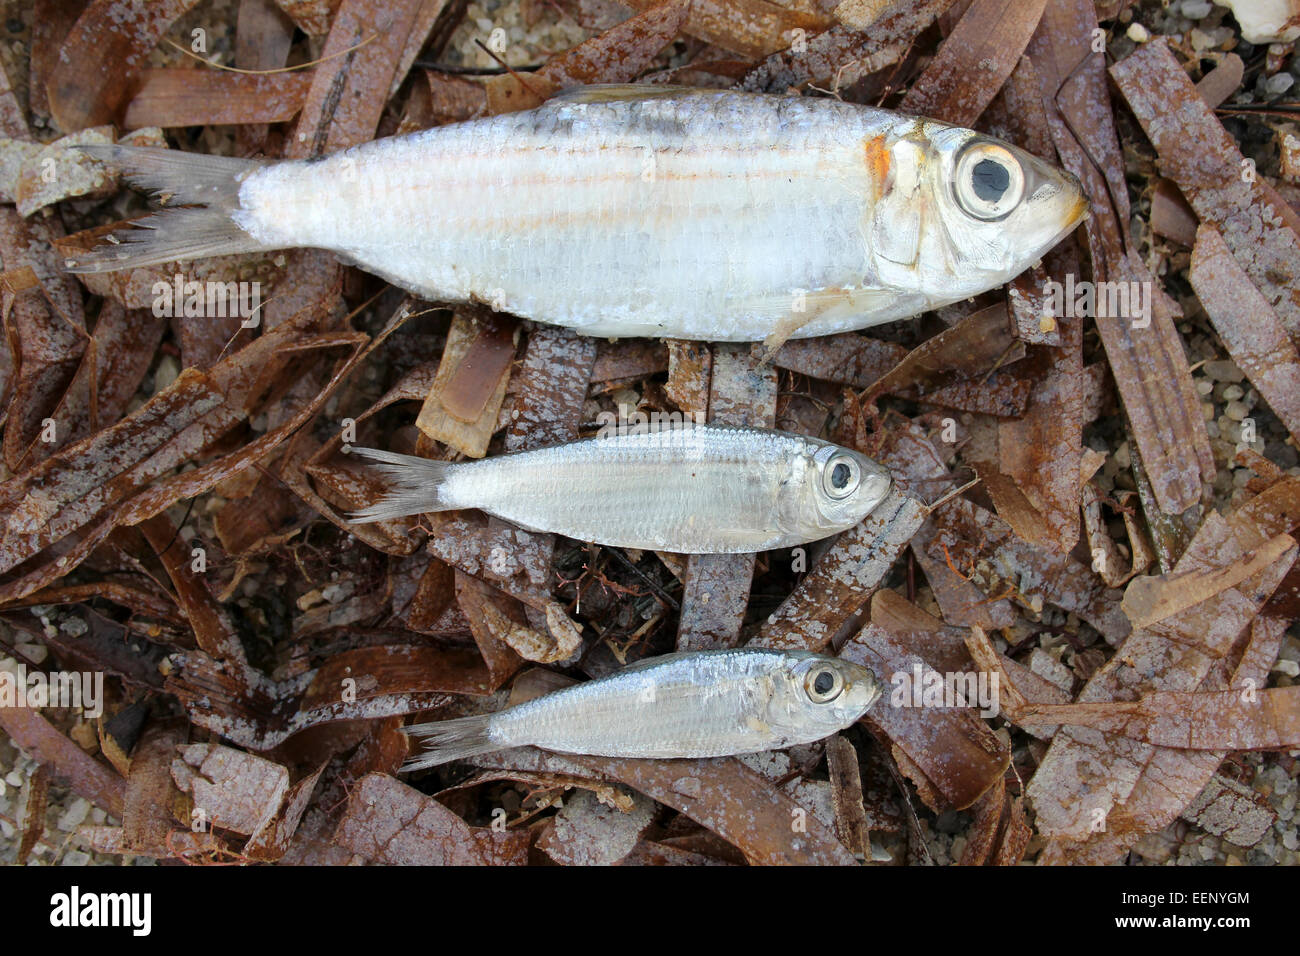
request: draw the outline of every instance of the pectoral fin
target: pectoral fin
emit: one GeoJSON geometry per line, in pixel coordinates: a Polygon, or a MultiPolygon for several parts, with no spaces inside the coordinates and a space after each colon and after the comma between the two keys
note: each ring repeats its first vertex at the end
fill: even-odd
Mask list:
{"type": "Polygon", "coordinates": [[[774,322],[772,330],[764,339],[765,352],[762,361],[768,363],[782,345],[810,323],[842,319],[847,320],[881,311],[898,302],[903,294],[893,290],[874,288],[858,289],[829,289],[795,295],[785,300],[786,310],[773,315],[774,322]],[[797,311],[789,307],[791,299],[803,310],[797,311]]]}

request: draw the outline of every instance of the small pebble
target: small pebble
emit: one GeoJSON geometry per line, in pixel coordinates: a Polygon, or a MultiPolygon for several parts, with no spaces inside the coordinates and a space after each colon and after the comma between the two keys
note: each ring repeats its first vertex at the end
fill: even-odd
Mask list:
{"type": "Polygon", "coordinates": [[[87,624],[82,618],[74,616],[68,616],[60,622],[59,629],[65,633],[73,637],[78,637],[82,636],[88,632],[89,628],[87,624]]]}
{"type": "Polygon", "coordinates": [[[1287,72],[1279,72],[1270,77],[1265,80],[1264,85],[1266,91],[1269,95],[1278,96],[1287,92],[1293,85],[1295,81],[1295,77],[1291,74],[1287,72]]]}
{"type": "Polygon", "coordinates": [[[1294,678],[1300,676],[1300,664],[1294,661],[1288,660],[1278,660],[1272,668],[1272,672],[1282,673],[1294,678]]]}
{"type": "Polygon", "coordinates": [[[91,808],[89,801],[82,797],[75,797],[60,816],[56,824],[58,829],[65,832],[74,830],[78,826],[86,819],[90,812],[91,808]]]}
{"type": "Polygon", "coordinates": [[[43,644],[35,643],[21,643],[15,645],[15,649],[33,664],[38,665],[42,664],[48,656],[48,650],[43,644]]]}
{"type": "Polygon", "coordinates": [[[1244,373],[1230,360],[1212,360],[1205,363],[1203,367],[1206,374],[1217,381],[1234,383],[1243,381],[1245,377],[1244,373]]]}

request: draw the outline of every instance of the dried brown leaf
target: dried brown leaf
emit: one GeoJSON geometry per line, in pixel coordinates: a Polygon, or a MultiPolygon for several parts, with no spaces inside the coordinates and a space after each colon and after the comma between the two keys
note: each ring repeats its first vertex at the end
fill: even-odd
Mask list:
{"type": "Polygon", "coordinates": [[[861,523],[843,534],[820,558],[791,594],[770,616],[753,642],[757,646],[818,651],[830,646],[839,632],[866,603],[881,584],[895,561],[925,519],[925,510],[917,499],[896,490],[861,523]]]}
{"type": "Polygon", "coordinates": [[[1162,38],[1155,38],[1111,69],[1111,74],[1157,150],[1160,171],[1175,181],[1204,224],[1216,228],[1232,254],[1274,310],[1293,342],[1300,341],[1300,238],[1287,224],[1286,204],[1243,157],[1234,140],[1200,96],[1162,38]]]}
{"type": "Polygon", "coordinates": [[[408,43],[421,47],[432,23],[420,16],[424,0],[393,0],[378,8],[369,0],[342,0],[331,22],[328,36],[303,105],[295,133],[287,142],[285,158],[314,158],[373,138],[394,81],[399,80],[406,67],[401,66],[408,43]]]}
{"type": "Polygon", "coordinates": [[[1063,166],[1079,177],[1092,202],[1091,216],[1085,224],[1093,266],[1093,281],[1113,283],[1105,289],[1137,291],[1126,304],[1118,296],[1113,307],[1091,309],[1160,509],[1176,515],[1195,505],[1201,498],[1202,486],[1216,471],[1182,343],[1173,324],[1174,307],[1144,265],[1134,257],[1127,230],[1130,214],[1123,163],[1107,89],[1104,62],[1090,50],[1098,24],[1091,0],[1050,0],[1028,50],[1039,78],[1054,142],[1063,166]],[[1150,309],[1139,308],[1144,297],[1150,309]]]}
{"type": "MultiPolygon", "coordinates": [[[[768,0],[691,0],[684,32],[751,60],[760,58],[790,46],[797,36],[812,36],[832,26],[831,18],[805,9],[793,9],[768,0]]],[[[662,0],[628,0],[628,5],[638,10],[648,10],[660,5],[662,0]]]]}
{"type": "Polygon", "coordinates": [[[1197,231],[1189,278],[1213,325],[1233,359],[1294,437],[1300,435],[1300,355],[1276,312],[1247,276],[1217,230],[1207,224],[1197,231]]]}
{"type": "Polygon", "coordinates": [[[373,862],[400,865],[519,865],[527,861],[530,834],[526,831],[504,831],[472,827],[435,800],[385,774],[373,773],[362,778],[352,791],[345,813],[334,834],[334,842],[373,862]]]}
{"type": "Polygon", "coordinates": [[[70,739],[55,728],[38,710],[25,707],[0,707],[0,726],[13,743],[34,757],[38,763],[49,766],[55,780],[114,816],[121,817],[124,809],[125,780],[86,753],[70,739]]]}
{"type": "Polygon", "coordinates": [[[196,0],[93,0],[73,26],[62,46],[49,79],[48,92],[50,112],[60,128],[67,133],[119,120],[139,75],[147,64],[150,53],[173,22],[195,5],[196,0]]]}
{"type": "Polygon", "coordinates": [[[1041,18],[1047,0],[973,0],[921,76],[915,80],[899,107],[900,111],[934,118],[960,126],[972,127],[1015,68],[1041,18]]]}
{"type": "MultiPolygon", "coordinates": [[[[1194,754],[1135,742],[1116,735],[1066,728],[1059,731],[1027,790],[1036,810],[1039,829],[1049,837],[1046,861],[1102,862],[1116,858],[1145,833],[1160,829],[1181,812],[1209,780],[1223,754],[1212,752],[1194,754]]],[[[1291,548],[1261,573],[1147,629],[1135,631],[1106,665],[1091,678],[1077,702],[1130,701],[1155,691],[1219,690],[1248,680],[1259,686],[1279,648],[1282,626],[1256,615],[1292,563],[1296,552],[1291,548]]],[[[1300,483],[1290,478],[1254,498],[1224,518],[1212,512],[1175,568],[1176,573],[1221,567],[1293,528],[1300,517],[1300,483]]]]}
{"type": "Polygon", "coordinates": [[[629,798],[630,808],[612,807],[590,790],[582,789],[567,798],[564,805],[537,838],[536,846],[554,861],[563,865],[613,865],[625,859],[637,845],[642,835],[653,822],[656,808],[653,800],[637,794],[629,798]]]}
{"type": "Polygon", "coordinates": [[[1010,760],[1010,749],[996,737],[971,706],[953,708],[913,707],[910,694],[896,701],[901,681],[909,685],[918,667],[923,681],[944,680],[921,655],[919,648],[911,647],[877,625],[870,624],[847,642],[841,651],[842,658],[871,668],[887,690],[867,714],[864,721],[907,757],[909,764],[902,767],[917,784],[923,799],[935,810],[967,808],[1000,779],[1010,760]]]}
{"type": "Polygon", "coordinates": [[[505,398],[516,347],[517,322],[493,318],[479,324],[463,313],[453,317],[435,379],[415,424],[428,438],[444,443],[470,457],[480,458],[485,455],[505,398]]]}
{"type": "Polygon", "coordinates": [[[872,23],[869,30],[861,32],[850,25],[836,25],[807,39],[805,43],[772,53],[744,76],[740,86],[747,91],[781,93],[795,87],[833,82],[837,89],[850,86],[866,75],[883,70],[905,58],[917,36],[953,4],[954,0],[921,0],[921,2],[896,5],[882,18],[872,23]]]}
{"type": "Polygon", "coordinates": [[[139,88],[130,101],[122,122],[123,128],[160,127],[165,128],[233,124],[259,124],[285,122],[296,116],[301,109],[313,80],[311,71],[254,75],[203,69],[179,68],[153,68],[142,71],[139,88]]]}

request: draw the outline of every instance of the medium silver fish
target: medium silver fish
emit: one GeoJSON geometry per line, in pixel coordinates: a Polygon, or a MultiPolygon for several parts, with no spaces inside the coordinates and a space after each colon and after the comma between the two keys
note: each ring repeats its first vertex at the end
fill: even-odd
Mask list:
{"type": "Polygon", "coordinates": [[[885,499],[893,483],[888,469],[862,454],[815,438],[771,430],[711,424],[624,431],[570,443],[473,461],[451,463],[359,447],[351,452],[376,460],[395,482],[386,498],[352,516],[358,523],[453,509],[478,508],[528,529],[614,546],[691,553],[740,553],[785,547],[815,540],[854,526],[885,499]]]}
{"type": "Polygon", "coordinates": [[[826,335],[912,316],[1004,284],[1040,258],[1086,216],[1087,200],[1074,176],[1012,146],[969,129],[829,99],[669,87],[588,87],[557,96],[539,108],[371,142],[320,159],[270,162],[116,146],[84,147],[92,156],[121,165],[135,182],[189,207],[162,211],[88,255],[67,261],[73,272],[98,272],[229,253],[304,247],[321,248],[434,302],[485,302],[495,309],[597,336],[659,336],[720,341],[750,341],[826,335]]]}
{"type": "Polygon", "coordinates": [[[881,687],[871,671],[853,663],[810,652],[738,649],[671,654],[642,661],[609,676],[556,691],[496,713],[414,725],[404,731],[425,745],[403,767],[407,772],[510,747],[531,746],[566,753],[639,758],[701,758],[755,752],[817,741],[855,723],[881,695],[881,687]]]}

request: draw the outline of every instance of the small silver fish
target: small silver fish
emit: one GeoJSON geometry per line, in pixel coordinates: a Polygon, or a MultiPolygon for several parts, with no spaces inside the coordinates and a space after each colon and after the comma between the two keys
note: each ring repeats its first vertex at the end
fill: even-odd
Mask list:
{"type": "Polygon", "coordinates": [[[453,509],[478,508],[528,529],[614,546],[691,553],[741,553],[786,547],[815,540],[854,526],[885,499],[893,483],[888,469],[862,454],[818,439],[771,430],[713,425],[688,425],[611,434],[551,447],[466,462],[450,463],[366,448],[353,448],[352,452],[375,460],[396,482],[386,498],[354,515],[353,521],[366,522],[453,509]]]}
{"type": "Polygon", "coordinates": [[[547,694],[497,713],[414,725],[404,730],[425,746],[402,767],[406,772],[512,747],[531,746],[566,753],[635,758],[700,758],[756,752],[816,741],[854,724],[881,695],[881,688],[871,670],[849,662],[811,652],[739,649],[668,654],[640,662],[612,675],[547,694]]]}
{"type": "Polygon", "coordinates": [[[122,166],[136,183],[174,197],[184,208],[164,209],[110,244],[68,262],[74,272],[99,272],[212,255],[302,247],[322,248],[433,302],[487,302],[492,308],[596,336],[661,336],[719,341],[767,341],[771,349],[789,337],[821,336],[912,316],[1004,284],[1037,260],[1085,218],[1088,201],[1074,176],[995,138],[940,122],[818,97],[791,97],[659,86],[585,87],[553,98],[541,107],[366,143],[320,159],[273,162],[116,146],[84,147],[93,156],[122,166]]]}

